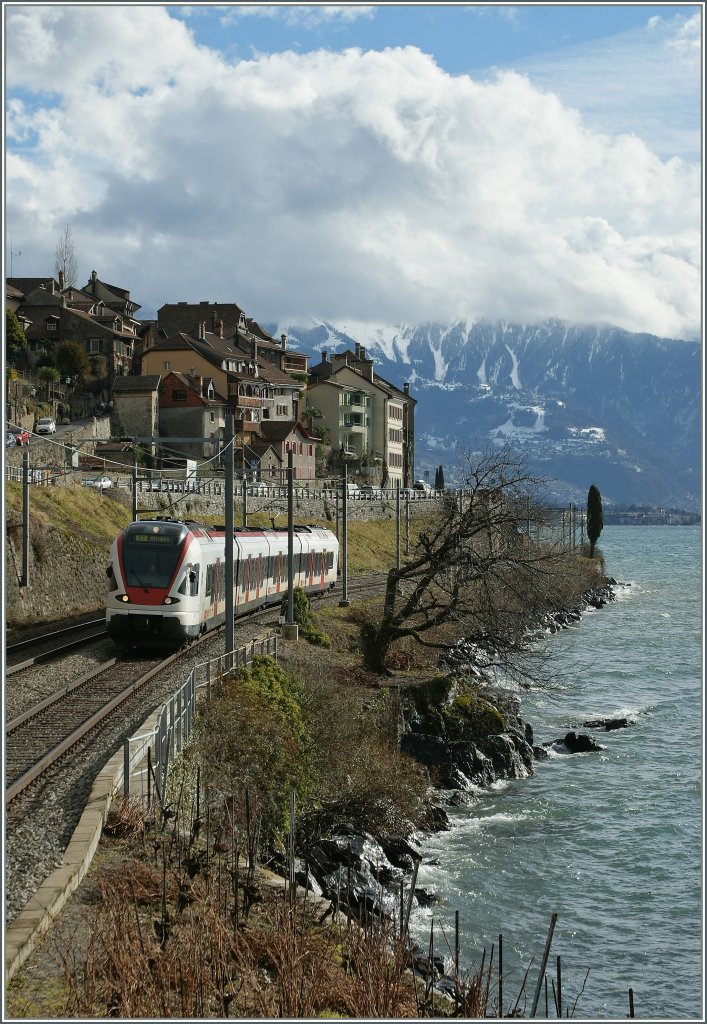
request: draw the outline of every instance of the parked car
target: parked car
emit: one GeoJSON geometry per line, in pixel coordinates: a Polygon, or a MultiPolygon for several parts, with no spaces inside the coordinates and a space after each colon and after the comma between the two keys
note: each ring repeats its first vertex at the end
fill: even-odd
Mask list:
{"type": "Polygon", "coordinates": [[[9,429],[6,433],[6,441],[5,443],[6,447],[13,447],[17,445],[16,437],[9,429]]]}
{"type": "Polygon", "coordinates": [[[401,498],[416,499],[421,492],[410,487],[405,488],[401,488],[400,493],[401,498]]]}
{"type": "Polygon", "coordinates": [[[421,492],[425,494],[430,494],[432,487],[423,480],[418,480],[413,483],[413,489],[416,491],[421,492]]]}
{"type": "Polygon", "coordinates": [[[376,498],[383,498],[383,492],[381,488],[376,486],[366,484],[361,486],[360,490],[361,494],[361,497],[376,498]]]}
{"type": "Polygon", "coordinates": [[[251,496],[267,496],[270,494],[268,484],[262,483],[252,483],[247,486],[247,494],[251,496]]]}
{"type": "Polygon", "coordinates": [[[82,482],[83,486],[90,487],[101,490],[101,491],[109,489],[113,486],[110,478],[106,477],[99,477],[97,478],[85,478],[82,482]]]}
{"type": "Polygon", "coordinates": [[[9,426],[7,431],[14,435],[16,444],[21,446],[22,445],[29,444],[30,438],[29,432],[25,429],[18,426],[9,426]]]}
{"type": "Polygon", "coordinates": [[[347,497],[360,497],[361,490],[357,483],[347,483],[347,497]]]}
{"type": "Polygon", "coordinates": [[[50,417],[43,417],[38,420],[37,433],[42,434],[54,434],[56,431],[56,423],[54,419],[50,417]]]}

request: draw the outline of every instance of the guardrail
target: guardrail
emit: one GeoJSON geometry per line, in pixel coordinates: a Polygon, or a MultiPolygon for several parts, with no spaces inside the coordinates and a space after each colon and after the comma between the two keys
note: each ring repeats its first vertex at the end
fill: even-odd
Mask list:
{"type": "Polygon", "coordinates": [[[255,655],[270,656],[277,660],[277,635],[272,635],[195,666],[182,685],[159,710],[157,721],[152,730],[127,738],[123,745],[123,794],[125,798],[133,797],[145,800],[149,807],[154,793],[159,803],[163,804],[170,765],[182,750],[191,733],[199,697],[210,701],[213,689],[218,688],[225,674],[232,670],[250,667],[255,655]]]}

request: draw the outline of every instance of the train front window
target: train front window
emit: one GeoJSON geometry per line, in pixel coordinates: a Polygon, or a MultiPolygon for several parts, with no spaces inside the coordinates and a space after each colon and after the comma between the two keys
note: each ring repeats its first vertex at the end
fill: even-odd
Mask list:
{"type": "Polygon", "coordinates": [[[168,587],[174,576],[182,551],[183,530],[179,528],[163,527],[158,530],[146,524],[146,528],[132,531],[128,531],[122,548],[123,568],[126,585],[147,588],[163,588],[168,587]]]}

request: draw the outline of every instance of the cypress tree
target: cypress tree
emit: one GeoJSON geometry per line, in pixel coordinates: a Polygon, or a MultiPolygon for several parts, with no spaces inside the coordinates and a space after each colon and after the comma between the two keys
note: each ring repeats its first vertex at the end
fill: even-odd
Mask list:
{"type": "Polygon", "coordinates": [[[587,534],[590,544],[589,558],[594,557],[594,548],[603,528],[603,517],[602,500],[600,492],[596,485],[592,484],[589,489],[587,503],[587,534]]]}

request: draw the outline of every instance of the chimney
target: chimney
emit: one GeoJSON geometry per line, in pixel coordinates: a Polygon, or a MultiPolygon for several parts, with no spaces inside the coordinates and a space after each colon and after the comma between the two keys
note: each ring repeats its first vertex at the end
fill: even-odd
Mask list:
{"type": "Polygon", "coordinates": [[[198,336],[199,340],[205,340],[205,332],[206,334],[205,326],[205,322],[199,322],[198,329],[198,336]]]}
{"type": "Polygon", "coordinates": [[[281,346],[281,350],[284,351],[286,350],[286,334],[282,333],[280,337],[281,346]]]}
{"type": "Polygon", "coordinates": [[[322,363],[326,363],[328,360],[328,351],[326,350],[322,350],[322,363]]]}
{"type": "Polygon", "coordinates": [[[369,380],[373,383],[374,377],[374,360],[366,360],[366,372],[369,380]]]}
{"type": "Polygon", "coordinates": [[[63,270],[60,270],[58,275],[59,281],[59,285],[60,291],[63,291],[65,287],[65,274],[63,270]]]}
{"type": "Polygon", "coordinates": [[[92,295],[93,293],[95,296],[97,278],[97,274],[94,268],[91,274],[91,279],[92,295]]]}
{"type": "Polygon", "coordinates": [[[404,394],[409,397],[410,391],[410,387],[409,382],[405,382],[403,386],[404,394]]]}
{"type": "Polygon", "coordinates": [[[362,357],[361,356],[361,347],[360,343],[356,342],[355,345],[355,354],[357,359],[362,357]]]}

